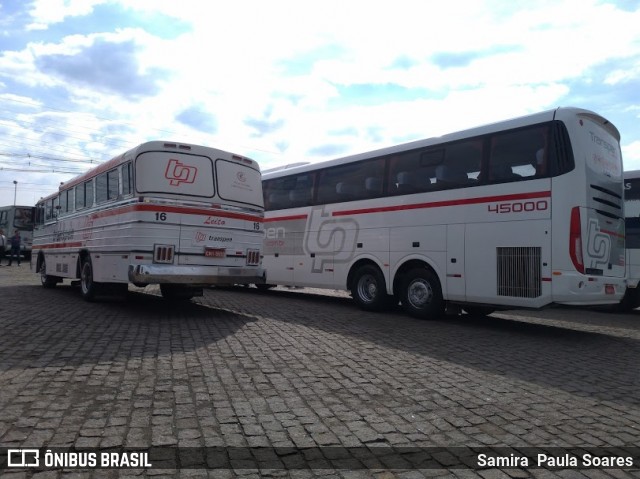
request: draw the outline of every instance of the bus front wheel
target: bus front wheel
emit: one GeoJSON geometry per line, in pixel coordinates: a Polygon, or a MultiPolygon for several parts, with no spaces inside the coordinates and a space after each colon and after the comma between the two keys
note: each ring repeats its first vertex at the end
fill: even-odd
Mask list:
{"type": "Polygon", "coordinates": [[[51,288],[55,287],[58,282],[57,278],[53,276],[48,275],[47,272],[46,261],[43,257],[40,268],[40,279],[41,283],[44,288],[51,288]]]}
{"type": "Polygon", "coordinates": [[[361,309],[369,311],[378,311],[389,305],[390,299],[386,292],[386,287],[384,277],[378,268],[372,265],[363,265],[355,273],[352,281],[351,292],[353,299],[361,309]]]}
{"type": "Polygon", "coordinates": [[[409,314],[420,319],[431,319],[443,316],[445,307],[440,284],[438,278],[431,270],[424,268],[414,268],[407,272],[404,278],[401,289],[401,301],[403,309],[409,314]]]}

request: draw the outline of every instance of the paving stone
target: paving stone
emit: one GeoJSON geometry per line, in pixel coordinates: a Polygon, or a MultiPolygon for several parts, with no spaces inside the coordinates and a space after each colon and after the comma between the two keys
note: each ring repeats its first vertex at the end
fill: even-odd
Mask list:
{"type": "MultiPolygon", "coordinates": [[[[279,288],[263,295],[252,288],[206,289],[203,297],[174,306],[161,299],[156,288],[132,290],[126,302],[84,303],[76,290],[65,283],[52,289],[39,288],[37,274],[0,268],[3,313],[0,319],[0,447],[63,446],[115,448],[120,446],[297,447],[320,451],[338,447],[391,446],[403,447],[456,446],[568,446],[587,447],[639,445],[640,441],[640,383],[636,367],[640,362],[640,323],[636,316],[563,308],[540,311],[504,311],[481,320],[463,317],[421,322],[393,310],[378,315],[360,311],[340,293],[279,288]]],[[[524,477],[520,470],[424,470],[288,471],[278,468],[268,471],[265,477],[524,477]]],[[[634,477],[625,471],[596,470],[562,474],[557,471],[528,470],[529,477],[634,477]]],[[[186,468],[178,472],[156,469],[144,473],[151,477],[204,477],[186,468]]],[[[33,477],[75,477],[73,470],[59,474],[37,473],[33,477]]],[[[235,477],[227,471],[209,471],[208,477],[235,477]]],[[[241,470],[240,477],[260,477],[255,470],[241,470]]],[[[142,471],[128,470],[121,477],[139,477],[142,471]]],[[[104,470],[92,477],[114,477],[104,470]]]]}

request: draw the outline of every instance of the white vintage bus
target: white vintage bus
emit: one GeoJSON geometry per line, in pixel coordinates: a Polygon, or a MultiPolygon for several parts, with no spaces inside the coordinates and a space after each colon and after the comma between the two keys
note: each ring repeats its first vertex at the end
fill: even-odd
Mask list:
{"type": "Polygon", "coordinates": [[[594,112],[573,108],[560,108],[436,138],[418,141],[325,162],[267,172],[262,176],[265,199],[265,246],[263,263],[267,272],[266,284],[342,289],[350,291],[354,300],[364,309],[375,310],[399,301],[407,312],[418,317],[436,317],[448,308],[482,314],[509,307],[540,308],[553,303],[576,305],[617,304],[626,288],[622,164],[618,130],[609,121],[594,112]]]}
{"type": "Polygon", "coordinates": [[[640,289],[639,285],[640,279],[640,170],[624,172],[625,181],[624,186],[625,204],[626,256],[628,283],[628,288],[622,301],[621,301],[619,309],[629,311],[640,306],[640,289]]]}
{"type": "Polygon", "coordinates": [[[33,214],[34,206],[19,206],[11,205],[9,206],[0,207],[0,229],[2,229],[7,239],[5,246],[5,254],[9,255],[10,251],[9,238],[13,235],[15,230],[20,231],[21,241],[21,254],[28,260],[30,259],[32,250],[32,242],[34,225],[33,214]]]}
{"type": "Polygon", "coordinates": [[[80,280],[82,294],[88,301],[107,294],[123,295],[128,290],[128,283],[140,286],[159,283],[162,296],[171,299],[187,299],[202,294],[203,285],[263,283],[265,273],[261,265],[264,214],[260,170],[256,161],[216,149],[180,143],[154,141],[145,143],[110,160],[90,171],[61,185],[58,192],[36,203],[36,218],[31,269],[40,275],[43,287],[53,287],[64,279],[80,280]]]}

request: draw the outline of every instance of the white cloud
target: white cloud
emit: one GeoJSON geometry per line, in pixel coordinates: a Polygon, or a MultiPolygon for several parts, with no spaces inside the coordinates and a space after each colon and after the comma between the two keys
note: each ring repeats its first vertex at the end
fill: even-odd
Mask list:
{"type": "Polygon", "coordinates": [[[67,140],[74,150],[103,155],[116,154],[121,145],[162,137],[217,146],[257,158],[265,168],[279,164],[327,158],[321,152],[334,151],[357,152],[444,133],[570,103],[576,98],[611,109],[602,113],[621,128],[626,161],[637,161],[639,134],[627,127],[640,109],[638,94],[616,97],[618,88],[632,86],[640,77],[640,12],[627,12],[597,0],[514,2],[469,0],[434,4],[418,0],[387,2],[329,0],[315,3],[292,1],[205,2],[193,0],[38,0],[32,4],[30,30],[58,26],[22,48],[0,53],[0,94],[20,84],[26,91],[10,92],[21,97],[31,96],[46,107],[66,110],[65,132],[86,124],[85,135],[67,140]],[[115,24],[100,24],[100,32],[59,34],[70,16],[77,23],[100,5],[117,10],[115,24]],[[97,43],[112,45],[136,45],[122,61],[113,63],[113,77],[93,77],[101,63],[94,57],[97,43]],[[162,31],[142,21],[156,14],[168,15],[186,27],[177,33],[162,39],[162,31]],[[376,98],[348,96],[360,86],[371,86],[376,98]],[[186,111],[201,113],[201,123],[175,120],[186,111]],[[384,97],[385,84],[407,93],[407,98],[384,97]],[[84,65],[93,71],[74,79],[69,72],[84,65]],[[131,96],[115,76],[120,75],[126,85],[137,86],[138,95],[131,96]],[[593,85],[593,89],[576,96],[575,83],[593,85]],[[605,90],[608,100],[597,103],[593,92],[605,90]],[[204,131],[202,124],[216,125],[214,133],[204,131]],[[215,123],[202,123],[209,113],[215,123]],[[128,22],[117,23],[128,14],[128,22]],[[72,111],[86,113],[81,118],[72,111]]]}
{"type": "Polygon", "coordinates": [[[633,170],[640,170],[640,140],[637,140],[622,147],[622,152],[624,165],[624,169],[628,171],[633,170]]]}
{"type": "Polygon", "coordinates": [[[35,0],[31,12],[33,22],[25,27],[29,30],[38,30],[47,29],[49,25],[62,22],[66,17],[73,16],[81,16],[86,15],[92,12],[95,5],[104,3],[109,0],[35,0]]]}

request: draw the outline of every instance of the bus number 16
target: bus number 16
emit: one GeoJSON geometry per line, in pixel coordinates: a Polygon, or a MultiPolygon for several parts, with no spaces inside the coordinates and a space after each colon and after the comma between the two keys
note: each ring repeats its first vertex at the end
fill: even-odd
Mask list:
{"type": "Polygon", "coordinates": [[[537,201],[514,202],[491,204],[488,205],[488,211],[494,213],[500,214],[507,213],[518,213],[523,212],[544,211],[548,209],[548,200],[539,200],[537,201]]]}

